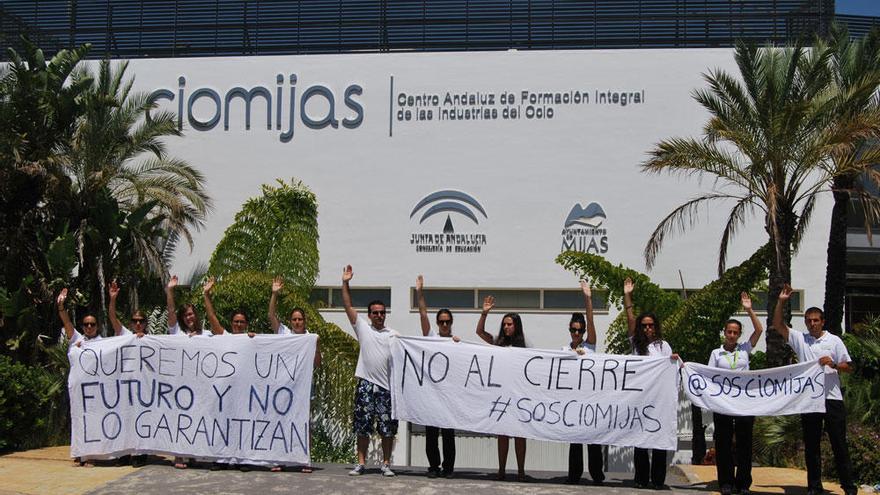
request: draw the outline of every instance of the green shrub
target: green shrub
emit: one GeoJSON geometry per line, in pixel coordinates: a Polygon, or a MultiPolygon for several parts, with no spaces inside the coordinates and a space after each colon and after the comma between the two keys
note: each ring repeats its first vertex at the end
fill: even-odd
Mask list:
{"type": "Polygon", "coordinates": [[[63,443],[69,440],[69,422],[67,418],[65,377],[38,367],[31,367],[15,362],[7,356],[0,355],[0,450],[21,450],[63,443]]]}
{"type": "MultiPolygon", "coordinates": [[[[847,430],[847,437],[853,477],[856,483],[873,485],[880,480],[880,452],[877,447],[880,443],[880,433],[874,428],[850,421],[847,430]]],[[[822,452],[823,476],[832,479],[838,479],[833,454],[830,443],[825,434],[822,441],[822,452]]]]}

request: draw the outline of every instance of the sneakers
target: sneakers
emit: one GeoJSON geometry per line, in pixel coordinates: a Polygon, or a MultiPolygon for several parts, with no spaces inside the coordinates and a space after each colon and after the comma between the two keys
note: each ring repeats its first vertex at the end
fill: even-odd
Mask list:
{"type": "MultiPolygon", "coordinates": [[[[364,474],[365,470],[365,466],[362,464],[358,464],[350,471],[348,473],[349,476],[359,476],[364,474]]],[[[381,474],[386,477],[393,477],[397,475],[393,472],[388,464],[382,464],[380,468],[381,474]]]]}

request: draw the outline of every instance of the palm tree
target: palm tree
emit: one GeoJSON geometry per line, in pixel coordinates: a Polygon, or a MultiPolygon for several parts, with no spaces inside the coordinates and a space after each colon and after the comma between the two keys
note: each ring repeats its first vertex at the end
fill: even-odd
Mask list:
{"type": "MultiPolygon", "coordinates": [[[[863,173],[880,185],[880,172],[871,167],[880,160],[876,142],[869,141],[877,132],[868,132],[849,146],[833,150],[830,161],[834,167],[851,169],[850,173],[838,175],[834,178],[832,186],[834,203],[832,209],[827,254],[824,307],[827,324],[831,332],[839,335],[842,331],[843,310],[846,285],[847,251],[846,239],[848,220],[851,199],[857,199],[864,213],[864,222],[869,241],[872,237],[871,227],[880,219],[880,201],[863,188],[858,176],[863,173]]],[[[841,103],[840,113],[844,122],[860,119],[877,119],[880,114],[880,102],[876,93],[880,80],[880,30],[873,30],[861,40],[852,41],[847,30],[833,25],[830,42],[831,54],[829,68],[833,77],[832,91],[833,101],[841,103]]],[[[827,48],[820,39],[815,50],[819,51],[827,48]]]]}
{"type": "MultiPolygon", "coordinates": [[[[665,238],[670,233],[684,230],[694,221],[701,205],[719,201],[733,203],[722,234],[719,252],[719,273],[723,272],[730,242],[754,211],[761,212],[770,245],[768,311],[774,307],[783,284],[791,280],[791,260],[813,211],[817,194],[829,187],[835,177],[852,172],[852,163],[833,168],[828,162],[830,151],[851,145],[855,137],[866,131],[858,120],[840,126],[836,109],[843,107],[846,99],[831,101],[828,90],[832,81],[828,69],[830,49],[809,51],[801,47],[759,49],[739,42],[734,52],[741,80],[721,70],[712,71],[704,76],[709,88],[694,91],[694,97],[710,114],[702,139],[675,138],[662,141],[650,152],[651,156],[643,165],[643,171],[655,173],[668,172],[699,176],[713,176],[719,186],[716,190],[690,200],[675,209],[660,222],[646,245],[645,256],[649,269],[653,266],[665,238]]],[[[781,338],[772,328],[767,332],[768,362],[773,365],[782,365],[787,358],[781,338]]]]}
{"type": "Polygon", "coordinates": [[[72,137],[61,153],[70,183],[67,200],[72,208],[72,229],[76,232],[81,284],[90,294],[90,305],[95,309],[104,307],[104,288],[111,277],[124,276],[142,268],[142,274],[162,279],[167,271],[165,244],[169,238],[182,238],[192,246],[192,231],[201,227],[211,207],[211,200],[206,193],[204,177],[198,170],[182,160],[169,156],[165,144],[166,138],[181,135],[171,112],[156,111],[147,94],[132,92],[133,78],[126,80],[127,62],[113,67],[109,61],[101,61],[94,76],[88,69],[77,70],[72,77],[72,81],[93,80],[83,96],[83,111],[72,137]],[[151,118],[145,118],[146,111],[152,111],[151,118]]]}

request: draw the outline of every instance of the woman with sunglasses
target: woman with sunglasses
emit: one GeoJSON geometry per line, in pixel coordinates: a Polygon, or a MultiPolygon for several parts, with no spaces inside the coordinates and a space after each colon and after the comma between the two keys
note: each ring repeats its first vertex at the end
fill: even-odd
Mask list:
{"type": "MultiPolygon", "coordinates": [[[[729,495],[733,493],[748,494],[752,481],[751,471],[752,457],[752,437],[754,416],[730,416],[713,412],[713,419],[715,426],[716,466],[721,495],[729,495]],[[734,435],[736,439],[736,458],[734,459],[733,445],[734,435]]],[[[737,370],[748,370],[750,353],[757,344],[763,331],[763,325],[753,309],[750,296],[744,291],[741,295],[741,305],[749,316],[753,326],[753,331],[748,341],[741,343],[737,343],[742,333],[742,324],[737,319],[730,319],[726,322],[723,333],[723,344],[712,352],[707,366],[737,370]]]]}
{"type": "Polygon", "coordinates": [[[140,310],[133,311],[131,318],[131,324],[133,331],[124,326],[118,318],[116,306],[118,296],[121,290],[115,279],[110,284],[108,291],[109,295],[109,303],[108,314],[111,325],[114,330],[116,336],[129,335],[135,334],[139,338],[144,336],[147,332],[147,321],[144,313],[140,310]]]}
{"type": "MultiPolygon", "coordinates": [[[[283,277],[277,276],[273,280],[271,288],[271,295],[269,303],[268,313],[271,330],[279,335],[296,335],[309,334],[306,324],[306,317],[305,312],[302,308],[296,307],[291,310],[289,317],[289,327],[281,322],[277,314],[277,303],[278,295],[284,286],[283,277]]],[[[316,345],[313,368],[319,367],[322,359],[319,345],[317,342],[316,345]]],[[[312,473],[314,469],[310,466],[303,466],[300,472],[307,473],[312,473]]],[[[315,382],[313,377],[311,393],[310,399],[315,400],[315,382]]],[[[283,467],[279,465],[273,465],[270,470],[273,472],[279,472],[283,470],[283,467]]],[[[312,433],[310,428],[309,435],[309,444],[311,447],[312,437],[312,433]]]]}
{"type": "MultiPolygon", "coordinates": [[[[634,284],[631,278],[627,277],[624,282],[624,305],[627,319],[628,335],[632,349],[632,353],[636,355],[657,357],[661,356],[668,357],[673,360],[678,360],[679,356],[673,352],[669,344],[662,339],[662,332],[660,321],[655,314],[649,312],[641,313],[637,318],[634,314],[632,296],[634,284]]],[[[649,449],[634,448],[634,457],[635,483],[637,488],[643,488],[664,489],[667,464],[667,451],[658,449],[649,449]]]]}
{"type": "MultiPolygon", "coordinates": [[[[68,294],[68,288],[63,288],[58,295],[56,299],[57,310],[63,326],[61,335],[69,341],[68,353],[75,347],[81,347],[83,342],[100,340],[103,338],[98,333],[98,325],[96,317],[88,312],[81,321],[82,334],[75,328],[65,308],[65,304],[68,294]]],[[[94,465],[91,459],[86,457],[78,457],[74,459],[75,466],[93,467],[94,465]]]]}
{"type": "MultiPolygon", "coordinates": [[[[502,319],[497,338],[485,331],[485,322],[488,314],[494,307],[496,299],[492,296],[487,296],[484,300],[480,317],[476,330],[477,335],[487,343],[504,347],[526,347],[522,322],[520,316],[516,313],[506,313],[502,319]]],[[[499,469],[497,475],[497,479],[502,481],[506,479],[506,463],[508,455],[510,436],[497,435],[498,447],[498,457],[499,469]]],[[[515,452],[518,468],[517,480],[522,482],[527,481],[524,467],[526,452],[526,438],[514,437],[515,445],[515,452]]]]}
{"type": "MultiPolygon", "coordinates": [[[[584,298],[585,314],[579,313],[573,313],[569,324],[570,343],[561,349],[574,352],[580,355],[596,352],[596,344],[597,338],[593,315],[591,286],[585,281],[580,282],[581,287],[584,298]]],[[[583,451],[583,444],[570,444],[568,473],[566,482],[570,484],[579,484],[583,471],[584,466],[583,451]]],[[[597,444],[588,444],[588,467],[594,485],[602,485],[604,480],[602,446],[597,444]]]]}
{"type": "MultiPolygon", "coordinates": [[[[440,428],[432,426],[425,426],[426,436],[426,454],[429,464],[427,477],[432,478],[440,477],[449,478],[453,475],[456,452],[455,443],[455,430],[450,428],[440,428]],[[442,472],[440,468],[441,461],[438,438],[442,434],[443,444],[442,472]]],[[[418,275],[416,281],[416,294],[419,308],[420,320],[423,336],[438,336],[452,339],[456,342],[460,341],[459,337],[452,335],[453,315],[449,309],[443,307],[436,314],[437,333],[432,330],[427,312],[427,306],[423,291],[424,280],[422,275],[418,275]]]]}

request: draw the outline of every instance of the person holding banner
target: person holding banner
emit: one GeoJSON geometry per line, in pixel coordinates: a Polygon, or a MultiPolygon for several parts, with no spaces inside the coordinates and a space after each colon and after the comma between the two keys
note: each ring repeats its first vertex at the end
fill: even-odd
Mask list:
{"type": "Polygon", "coordinates": [[[108,290],[109,297],[108,314],[111,325],[113,328],[116,336],[129,335],[135,334],[139,337],[143,337],[147,331],[147,323],[145,315],[141,310],[136,310],[132,313],[131,320],[131,324],[134,328],[134,332],[125,327],[118,318],[116,307],[116,303],[120,290],[115,278],[111,283],[108,290]]]}
{"type": "MultiPolygon", "coordinates": [[[[593,315],[592,298],[591,288],[586,281],[581,281],[580,285],[584,296],[586,320],[582,313],[573,313],[569,325],[570,343],[562,350],[573,351],[580,355],[596,352],[596,344],[597,338],[593,315]]],[[[566,483],[575,484],[580,482],[584,467],[583,450],[583,444],[570,444],[568,472],[566,483]]],[[[602,446],[597,444],[588,444],[588,468],[594,485],[602,485],[604,481],[602,446]]]]}
{"type": "Polygon", "coordinates": [[[824,329],[824,312],[815,306],[806,310],[804,318],[808,333],[794,332],[786,325],[783,316],[783,308],[788,302],[793,291],[789,284],[785,284],[779,296],[773,315],[773,326],[788,343],[795,352],[800,362],[816,361],[825,368],[824,382],[825,398],[825,412],[801,414],[801,419],[804,441],[804,451],[808,482],[807,491],[809,495],[823,493],[821,458],[821,439],[823,428],[828,432],[839,480],[845,494],[856,494],[858,490],[852,477],[846,434],[846,416],[840,379],[840,373],[851,373],[851,359],[844,343],[840,338],[824,329]]]}
{"type": "Polygon", "coordinates": [[[195,310],[194,305],[188,303],[177,309],[175,305],[174,290],[178,284],[178,277],[174,274],[166,285],[166,300],[168,324],[168,334],[172,335],[199,336],[203,335],[202,323],[195,310]]]}
{"type": "MultiPolygon", "coordinates": [[[[203,286],[203,294],[206,312],[207,317],[211,327],[213,335],[226,335],[230,334],[221,324],[214,309],[211,296],[212,291],[216,281],[214,276],[208,278],[203,286]]],[[[254,332],[248,332],[249,321],[247,315],[243,309],[236,309],[231,315],[232,330],[231,334],[240,334],[246,333],[251,337],[255,336],[254,332]]]]}
{"type": "MultiPolygon", "coordinates": [[[[635,317],[633,309],[632,295],[634,288],[634,283],[628,276],[624,282],[624,304],[627,320],[628,335],[632,348],[632,354],[657,357],[664,356],[678,361],[678,355],[674,353],[668,343],[662,339],[662,332],[660,321],[655,314],[647,312],[635,317]]],[[[666,450],[654,449],[650,450],[650,459],[648,449],[634,448],[634,459],[635,481],[636,487],[641,488],[649,487],[655,489],[664,489],[667,464],[667,454],[666,450]]]]}
{"type": "MultiPolygon", "coordinates": [[[[736,493],[747,495],[752,482],[751,472],[752,462],[752,436],[754,416],[731,416],[714,412],[713,419],[715,427],[716,468],[721,495],[729,495],[736,493]],[[733,444],[734,434],[736,439],[736,460],[733,455],[733,444]]],[[[763,331],[763,326],[752,307],[752,302],[749,295],[743,291],[740,303],[749,316],[754,330],[747,342],[737,343],[742,333],[742,325],[737,319],[728,319],[723,332],[724,340],[721,347],[712,351],[708,364],[711,367],[743,371],[748,370],[750,353],[757,344],[763,331]]]]}
{"type": "Polygon", "coordinates": [[[382,475],[388,477],[396,476],[390,467],[390,458],[394,440],[399,423],[391,417],[392,408],[390,388],[391,374],[391,338],[397,336],[397,332],[385,326],[386,308],[384,302],[376,300],[367,304],[370,321],[360,317],[352,305],[349,283],[353,276],[351,264],[343,268],[342,283],[342,296],[344,308],[360,346],[355,375],[359,380],[356,391],[354,414],[354,429],[357,436],[357,447],[358,465],[348,473],[353,477],[364,474],[369,439],[374,429],[374,420],[381,438],[383,459],[381,469],[382,475]]]}
{"type": "MultiPolygon", "coordinates": [[[[61,332],[62,336],[68,340],[68,353],[71,352],[74,346],[81,347],[82,343],[102,339],[102,336],[98,334],[98,326],[96,317],[91,314],[86,314],[82,320],[83,333],[76,330],[65,308],[65,304],[68,294],[68,288],[63,288],[59,293],[56,299],[57,310],[63,326],[61,332]]],[[[75,466],[88,467],[95,466],[91,459],[84,457],[78,457],[74,459],[75,466]]]]}
{"type": "MultiPolygon", "coordinates": [[[[429,462],[428,477],[433,478],[439,476],[449,479],[453,475],[456,452],[455,443],[455,430],[450,428],[440,428],[432,426],[425,426],[426,436],[426,455],[429,462]],[[443,449],[442,472],[440,468],[441,462],[438,439],[441,434],[443,439],[443,449]]],[[[427,312],[427,306],[423,291],[424,280],[422,275],[418,275],[416,281],[416,293],[419,309],[421,328],[424,336],[437,336],[451,338],[457,342],[461,339],[452,335],[453,315],[449,309],[443,308],[437,311],[436,320],[438,331],[434,332],[431,327],[427,312]]]]}
{"type": "MultiPolygon", "coordinates": [[[[268,313],[270,324],[272,331],[279,335],[301,335],[310,333],[306,327],[305,311],[301,308],[297,307],[292,310],[289,316],[290,328],[279,321],[277,313],[277,301],[279,292],[284,286],[282,277],[277,276],[273,279],[269,304],[268,313]]],[[[315,355],[314,360],[313,369],[321,365],[321,355],[318,343],[316,343],[315,355]]],[[[313,473],[312,466],[303,466],[300,472],[307,473],[313,473]]],[[[282,466],[278,465],[273,465],[270,470],[273,472],[279,472],[283,470],[282,466]]],[[[314,391],[315,383],[313,379],[312,388],[311,399],[314,399],[314,391]]],[[[309,434],[309,444],[311,447],[312,434],[310,429],[309,434]]]]}
{"type": "MultiPolygon", "coordinates": [[[[506,313],[502,319],[497,338],[485,331],[485,322],[489,312],[494,308],[495,300],[493,296],[487,296],[484,300],[481,315],[478,321],[476,332],[479,337],[489,344],[505,347],[526,347],[522,322],[520,316],[516,313],[506,313]]],[[[506,480],[506,465],[509,449],[510,436],[498,435],[497,440],[499,470],[496,477],[501,481],[506,480]]],[[[523,482],[527,480],[524,468],[526,452],[526,439],[521,437],[514,437],[515,447],[515,452],[518,468],[517,480],[523,482]]]]}

